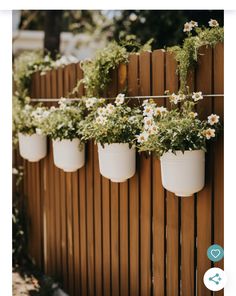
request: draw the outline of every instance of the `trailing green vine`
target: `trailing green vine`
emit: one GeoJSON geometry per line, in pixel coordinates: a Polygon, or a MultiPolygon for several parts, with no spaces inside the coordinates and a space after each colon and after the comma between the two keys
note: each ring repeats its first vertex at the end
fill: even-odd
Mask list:
{"type": "Polygon", "coordinates": [[[142,45],[136,42],[132,39],[126,40],[119,43],[115,41],[110,42],[104,49],[97,52],[96,56],[92,59],[88,59],[81,62],[81,67],[84,74],[84,78],[78,81],[78,82],[72,93],[77,93],[79,86],[83,83],[87,97],[102,96],[104,91],[111,80],[110,74],[112,70],[117,68],[120,64],[124,63],[128,63],[128,59],[129,53],[134,52],[140,52],[144,51],[151,50],[151,44],[152,40],[149,40],[146,44],[142,45]]]}
{"type": "Polygon", "coordinates": [[[185,24],[183,31],[187,33],[188,37],[184,39],[182,46],[175,46],[167,48],[168,52],[173,53],[178,64],[177,70],[179,75],[180,85],[180,91],[186,92],[187,82],[187,76],[190,70],[197,64],[199,53],[199,48],[204,45],[214,47],[218,42],[223,42],[224,38],[224,31],[223,27],[219,27],[218,21],[213,20],[209,21],[210,28],[203,27],[199,28],[197,23],[193,21],[185,24]]]}

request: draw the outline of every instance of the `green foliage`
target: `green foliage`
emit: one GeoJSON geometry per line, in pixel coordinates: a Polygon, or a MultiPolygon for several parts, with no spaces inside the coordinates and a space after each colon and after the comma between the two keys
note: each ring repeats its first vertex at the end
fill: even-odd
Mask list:
{"type": "Polygon", "coordinates": [[[86,105],[89,109],[89,113],[85,120],[81,122],[83,138],[81,139],[87,140],[94,139],[96,143],[100,143],[101,145],[114,143],[128,143],[131,145],[135,144],[136,140],[136,134],[140,132],[141,126],[141,119],[142,117],[140,109],[136,107],[130,108],[124,101],[124,95],[120,94],[116,97],[115,103],[107,103],[105,99],[101,100],[94,98],[87,99],[86,105]]]}
{"type": "Polygon", "coordinates": [[[201,92],[186,95],[179,93],[179,95],[172,94],[170,98],[172,105],[170,111],[163,107],[158,107],[154,102],[150,101],[144,102],[143,119],[143,126],[142,133],[138,135],[139,151],[143,151],[154,152],[157,156],[161,156],[166,152],[170,151],[174,152],[180,150],[183,152],[187,150],[202,150],[206,151],[206,147],[207,141],[214,137],[219,128],[219,117],[215,114],[208,116],[208,120],[200,120],[196,112],[194,112],[195,106],[199,100],[203,99],[201,92]]]}
{"type": "Polygon", "coordinates": [[[42,132],[47,135],[52,139],[69,139],[71,140],[75,138],[81,138],[81,130],[80,123],[84,116],[85,106],[83,100],[78,103],[73,103],[68,99],[62,98],[59,102],[59,107],[55,108],[56,107],[51,107],[49,114],[42,124],[42,132]]]}
{"type": "Polygon", "coordinates": [[[81,83],[83,83],[85,88],[86,94],[87,97],[98,96],[102,96],[108,85],[111,80],[111,71],[117,68],[120,64],[124,63],[128,63],[128,57],[130,52],[140,52],[150,50],[151,46],[152,40],[149,41],[143,45],[139,44],[131,35],[131,38],[126,39],[120,42],[120,44],[114,41],[110,42],[103,50],[98,51],[94,59],[88,59],[81,62],[81,67],[84,73],[84,78],[78,81],[77,85],[71,93],[76,93],[81,83]]]}
{"type": "Polygon", "coordinates": [[[216,26],[218,27],[206,28],[200,28],[194,27],[195,35],[194,37],[191,32],[188,32],[188,37],[184,39],[182,46],[175,46],[168,48],[169,52],[173,53],[178,64],[178,71],[180,82],[180,91],[186,91],[187,81],[187,76],[190,70],[197,64],[198,58],[199,53],[198,52],[200,47],[205,45],[206,46],[215,46],[219,42],[223,42],[224,38],[224,28],[216,26]]]}
{"type": "Polygon", "coordinates": [[[42,107],[39,105],[34,106],[29,104],[29,98],[26,97],[26,102],[28,102],[24,106],[24,103],[19,100],[18,97],[13,96],[13,133],[16,134],[19,132],[25,134],[31,135],[35,133],[41,133],[41,129],[43,122],[48,115],[48,111],[46,107],[42,107]]]}
{"type": "Polygon", "coordinates": [[[47,71],[53,68],[53,60],[49,57],[51,56],[47,55],[43,57],[42,53],[38,51],[26,51],[21,54],[15,59],[14,64],[14,79],[18,93],[23,97],[22,94],[26,95],[27,97],[29,94],[30,86],[32,74],[38,71],[43,75],[47,71]]]}

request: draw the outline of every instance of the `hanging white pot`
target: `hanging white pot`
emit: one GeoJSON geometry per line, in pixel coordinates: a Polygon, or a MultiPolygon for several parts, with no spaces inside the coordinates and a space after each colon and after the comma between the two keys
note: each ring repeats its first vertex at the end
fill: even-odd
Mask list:
{"type": "Polygon", "coordinates": [[[203,189],[205,180],[205,152],[202,150],[196,150],[192,151],[185,151],[183,154],[182,151],[176,151],[176,154],[169,152],[163,154],[160,159],[161,163],[161,169],[162,183],[164,188],[171,192],[175,193],[176,196],[184,197],[189,196],[203,189]]]}
{"type": "Polygon", "coordinates": [[[47,139],[45,135],[39,135],[35,133],[36,134],[29,135],[20,133],[18,134],[19,142],[19,147],[20,155],[25,159],[26,159],[31,162],[36,162],[45,157],[47,153],[47,139]]]}
{"type": "Polygon", "coordinates": [[[115,143],[111,144],[104,144],[104,149],[101,144],[98,144],[99,166],[101,175],[109,179],[113,182],[123,182],[130,178],[135,174],[136,164],[136,148],[129,148],[129,143],[115,143]]]}
{"type": "Polygon", "coordinates": [[[85,162],[85,153],[84,144],[81,145],[80,140],[76,138],[72,140],[65,139],[61,140],[57,139],[58,140],[53,140],[53,152],[54,164],[59,168],[65,171],[66,172],[73,172],[84,166],[85,162]]]}

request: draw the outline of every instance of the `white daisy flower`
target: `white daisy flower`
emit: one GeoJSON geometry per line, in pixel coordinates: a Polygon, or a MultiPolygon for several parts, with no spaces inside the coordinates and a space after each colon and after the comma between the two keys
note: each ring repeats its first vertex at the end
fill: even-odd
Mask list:
{"type": "Polygon", "coordinates": [[[123,104],[125,96],[124,94],[118,94],[116,98],[115,103],[116,105],[120,105],[123,104]]]}
{"type": "Polygon", "coordinates": [[[98,115],[101,116],[105,116],[107,112],[107,111],[105,107],[99,107],[97,110],[98,115]]]}
{"type": "Polygon", "coordinates": [[[110,114],[112,114],[115,110],[115,106],[110,103],[106,106],[106,111],[110,114]]]}
{"type": "Polygon", "coordinates": [[[92,98],[88,98],[85,103],[87,108],[91,108],[97,101],[97,98],[93,97],[92,98]]]}
{"type": "Polygon", "coordinates": [[[218,27],[219,25],[220,24],[216,21],[218,20],[211,19],[208,23],[210,27],[218,27]]]}
{"type": "Polygon", "coordinates": [[[172,93],[172,94],[169,98],[170,102],[176,104],[179,102],[179,96],[174,93],[172,93]]]}
{"type": "Polygon", "coordinates": [[[182,101],[186,99],[186,95],[183,94],[179,94],[178,97],[178,101],[182,101]]]}
{"type": "Polygon", "coordinates": [[[148,117],[152,117],[154,114],[154,110],[152,106],[151,105],[148,105],[144,106],[144,108],[143,115],[148,117]]]}
{"type": "Polygon", "coordinates": [[[103,116],[98,116],[96,119],[96,123],[103,125],[107,122],[107,118],[103,116]]]}
{"type": "Polygon", "coordinates": [[[147,99],[143,101],[142,106],[145,106],[149,104],[149,100],[147,99]]]}
{"type": "Polygon", "coordinates": [[[199,92],[193,92],[193,93],[192,97],[195,102],[203,99],[203,96],[201,91],[199,92]]]}
{"type": "Polygon", "coordinates": [[[190,22],[193,28],[194,27],[198,27],[198,22],[191,20],[191,22],[190,22]]]}
{"type": "Polygon", "coordinates": [[[151,117],[145,117],[144,120],[144,127],[145,129],[149,129],[150,125],[151,127],[153,123],[153,118],[151,117]]]}
{"type": "Polygon", "coordinates": [[[192,30],[193,26],[191,23],[192,22],[186,22],[184,25],[183,33],[184,32],[190,32],[192,30]]]}
{"type": "Polygon", "coordinates": [[[213,137],[215,137],[215,129],[209,128],[208,129],[203,131],[202,133],[208,140],[213,137]]]}
{"type": "Polygon", "coordinates": [[[211,125],[213,125],[219,122],[219,118],[221,118],[219,116],[215,114],[210,114],[212,115],[208,116],[208,123],[211,125]]]}
{"type": "Polygon", "coordinates": [[[156,127],[158,126],[154,124],[150,126],[148,130],[149,135],[157,134],[158,128],[156,127]]]}
{"type": "Polygon", "coordinates": [[[142,132],[140,135],[137,136],[137,141],[138,143],[142,143],[146,141],[148,139],[149,135],[147,131],[142,132]]]}

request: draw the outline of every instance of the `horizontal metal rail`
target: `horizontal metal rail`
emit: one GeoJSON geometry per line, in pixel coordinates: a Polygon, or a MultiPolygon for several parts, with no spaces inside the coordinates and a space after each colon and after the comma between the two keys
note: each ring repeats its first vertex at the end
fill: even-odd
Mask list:
{"type": "MultiPolygon", "coordinates": [[[[172,95],[160,95],[156,96],[130,96],[124,98],[126,99],[156,99],[167,98],[171,96],[172,95]]],[[[34,102],[57,102],[62,98],[31,98],[31,101],[34,102]]],[[[224,97],[224,94],[206,94],[202,96],[205,97],[224,97]]],[[[67,98],[71,101],[79,101],[83,98],[67,98]]],[[[116,98],[114,97],[112,98],[105,98],[108,100],[113,100],[116,98]]]]}

